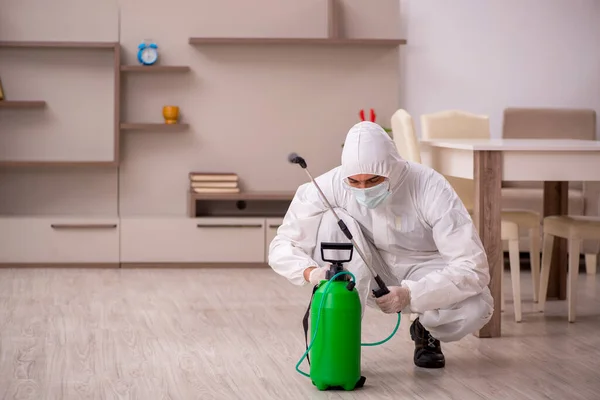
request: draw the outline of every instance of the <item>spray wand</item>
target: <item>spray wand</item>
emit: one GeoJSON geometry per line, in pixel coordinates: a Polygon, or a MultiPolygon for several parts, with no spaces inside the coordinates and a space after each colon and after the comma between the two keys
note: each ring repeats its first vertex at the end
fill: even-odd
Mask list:
{"type": "MultiPolygon", "coordinates": [[[[308,170],[306,161],[301,157],[295,153],[291,153],[288,157],[289,163],[298,164],[306,172],[310,179],[317,189],[325,204],[334,215],[337,220],[338,225],[344,234],[350,241],[368,268],[379,288],[373,289],[373,293],[376,298],[380,297],[389,293],[389,289],[369,263],[366,257],[357,244],[347,226],[337,214],[316,182],[308,170]]],[[[296,365],[296,370],[301,374],[310,378],[312,376],[300,370],[300,365],[308,355],[312,348],[316,337],[324,305],[325,298],[329,291],[331,282],[341,275],[346,274],[351,276],[352,284],[356,282],[354,275],[351,272],[342,270],[330,278],[325,287],[324,293],[318,308],[316,326],[310,344],[307,343],[306,350],[296,365]]],[[[361,346],[377,346],[385,343],[391,339],[396,333],[399,327],[402,313],[398,312],[397,322],[391,334],[383,340],[371,343],[360,343],[361,346]]],[[[383,261],[379,252],[375,251],[376,255],[381,262],[383,261]]]]}
{"type": "Polygon", "coordinates": [[[299,164],[302,169],[306,172],[312,182],[315,186],[329,209],[334,215],[338,222],[338,225],[346,237],[349,239],[371,273],[379,288],[380,289],[373,289],[373,295],[377,298],[389,293],[389,291],[386,285],[369,263],[366,257],[355,241],[351,233],[344,222],[337,214],[316,182],[308,170],[306,161],[296,153],[291,153],[288,157],[288,162],[295,164],[299,164]]]}

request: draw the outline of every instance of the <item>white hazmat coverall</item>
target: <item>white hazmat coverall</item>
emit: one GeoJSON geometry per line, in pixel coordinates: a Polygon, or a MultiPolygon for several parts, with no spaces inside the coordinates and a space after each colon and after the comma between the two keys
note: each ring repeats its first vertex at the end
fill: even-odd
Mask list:
{"type": "MultiPolygon", "coordinates": [[[[361,122],[350,128],[343,148],[341,165],[315,178],[324,194],[351,232],[357,244],[387,286],[403,286],[410,289],[410,303],[402,313],[418,313],[420,323],[436,338],[443,342],[455,341],[482,328],[490,319],[493,311],[493,300],[488,287],[489,269],[486,254],[475,227],[465,207],[447,180],[434,170],[424,165],[407,161],[400,157],[394,143],[380,126],[371,122],[361,122]],[[343,179],[358,174],[370,174],[383,176],[389,179],[389,196],[375,208],[368,208],[360,204],[345,184],[343,179]],[[386,265],[379,265],[373,255],[373,246],[377,248],[386,265]]],[[[299,187],[269,249],[269,264],[273,270],[298,286],[308,284],[302,274],[307,267],[327,266],[320,254],[320,242],[349,242],[340,229],[333,214],[321,199],[317,189],[311,181],[299,187]]],[[[362,306],[376,306],[371,294],[377,286],[363,260],[355,250],[352,260],[344,266],[355,275],[362,306]]]]}

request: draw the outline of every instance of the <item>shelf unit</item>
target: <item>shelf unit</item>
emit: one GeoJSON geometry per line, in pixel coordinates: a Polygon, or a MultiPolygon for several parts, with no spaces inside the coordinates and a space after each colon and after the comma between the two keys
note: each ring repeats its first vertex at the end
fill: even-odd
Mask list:
{"type": "MultiPolygon", "coordinates": [[[[164,73],[185,73],[191,70],[189,66],[177,65],[121,65],[119,70],[123,73],[139,73],[143,74],[164,73]]],[[[126,131],[148,131],[171,132],[180,132],[188,129],[190,125],[186,123],[169,124],[163,123],[148,123],[144,122],[140,123],[129,123],[125,122],[120,124],[120,129],[126,131]]]]}
{"type": "Polygon", "coordinates": [[[121,130],[137,131],[138,130],[148,130],[164,132],[176,132],[188,129],[190,124],[184,123],[171,124],[161,123],[121,123],[120,126],[121,130]]]}
{"type": "Polygon", "coordinates": [[[305,38],[299,37],[295,38],[247,37],[190,37],[187,42],[191,45],[283,45],[287,46],[292,45],[331,46],[351,46],[394,47],[408,43],[405,39],[373,38],[347,38],[341,37],[339,33],[341,26],[339,15],[339,5],[337,0],[327,0],[327,37],[319,38],[305,38]]]}
{"type": "Polygon", "coordinates": [[[406,40],[402,39],[365,39],[343,38],[251,38],[233,38],[189,37],[189,44],[194,45],[287,45],[316,45],[339,46],[396,46],[406,44],[406,40]]]}
{"type": "MultiPolygon", "coordinates": [[[[121,65],[121,48],[119,42],[89,41],[0,41],[0,48],[39,48],[112,50],[114,54],[115,113],[114,130],[114,152],[112,160],[104,162],[83,162],[75,161],[71,162],[47,161],[0,161],[0,167],[37,166],[87,166],[91,165],[112,167],[120,165],[120,131],[144,131],[179,132],[189,129],[189,124],[185,123],[170,125],[161,123],[143,122],[121,122],[121,74],[186,73],[191,71],[190,66],[182,65],[154,65],[150,66],[136,65],[121,65]]],[[[394,47],[408,43],[403,39],[377,38],[345,38],[340,36],[340,14],[338,0],[327,0],[327,6],[326,16],[327,22],[327,36],[320,38],[301,38],[239,37],[189,37],[188,44],[197,46],[214,45],[270,45],[299,46],[303,45],[316,46],[335,46],[394,47]]],[[[11,109],[38,109],[46,106],[46,101],[27,101],[5,100],[0,102],[0,108],[11,109]]]]}
{"type": "MultiPolygon", "coordinates": [[[[0,167],[34,167],[67,166],[71,167],[86,166],[100,166],[113,167],[118,165],[119,157],[120,130],[119,126],[120,114],[120,77],[119,68],[121,64],[121,48],[119,42],[89,41],[0,41],[0,48],[39,48],[62,49],[83,49],[106,50],[113,52],[114,80],[114,115],[113,130],[114,134],[113,141],[113,159],[108,161],[48,161],[6,160],[0,161],[0,167]]],[[[28,109],[31,108],[41,108],[46,106],[46,101],[23,101],[1,100],[0,108],[28,109]]]]}
{"type": "Polygon", "coordinates": [[[0,108],[42,108],[46,106],[46,101],[39,101],[17,100],[0,100],[0,108]]]}
{"type": "Polygon", "coordinates": [[[117,42],[99,42],[77,41],[0,41],[0,47],[11,48],[57,48],[66,49],[70,48],[77,49],[88,49],[92,48],[97,49],[115,49],[120,44],[117,42]]]}
{"type": "MultiPolygon", "coordinates": [[[[120,42],[59,41],[0,41],[0,48],[38,48],[61,49],[89,49],[110,50],[114,51],[114,78],[115,90],[114,105],[115,109],[114,132],[114,153],[113,160],[103,162],[71,161],[33,161],[8,160],[0,161],[0,167],[33,167],[68,166],[72,167],[83,166],[102,166],[111,167],[118,166],[120,162],[120,130],[149,130],[169,132],[179,132],[189,128],[189,124],[183,123],[171,125],[159,123],[121,123],[120,118],[121,112],[120,108],[121,92],[121,73],[185,73],[191,70],[189,66],[179,65],[154,65],[150,66],[136,65],[121,65],[120,42]]],[[[42,108],[46,106],[46,101],[10,100],[0,100],[0,109],[31,109],[42,108]]]]}
{"type": "MultiPolygon", "coordinates": [[[[63,265],[70,260],[78,265],[89,263],[126,266],[139,264],[156,266],[163,264],[208,264],[221,267],[229,263],[237,267],[253,264],[264,266],[268,256],[268,245],[274,236],[294,196],[294,192],[277,192],[243,191],[239,193],[197,193],[190,190],[187,194],[188,212],[182,215],[122,215],[117,208],[117,217],[97,218],[84,215],[61,217],[48,216],[44,217],[0,218],[0,225],[10,238],[28,237],[32,251],[27,253],[20,250],[10,241],[6,241],[0,252],[26,259],[15,261],[20,265],[33,259],[41,263],[63,265]],[[100,242],[100,247],[92,250],[88,244],[100,242]]],[[[0,41],[0,47],[25,48],[96,49],[100,51],[114,51],[115,113],[115,147],[114,160],[110,162],[78,162],[0,161],[0,166],[20,167],[59,166],[74,167],[103,166],[120,167],[119,151],[120,131],[178,133],[191,128],[188,123],[169,124],[145,121],[121,121],[121,97],[125,91],[122,79],[126,79],[135,74],[147,75],[175,73],[190,73],[191,67],[184,65],[121,65],[121,44],[110,42],[46,42],[38,41],[14,42],[0,41]]],[[[390,38],[349,38],[341,36],[339,6],[336,0],[325,0],[327,4],[327,31],[324,37],[301,38],[287,37],[188,37],[188,45],[201,46],[239,45],[246,46],[325,46],[393,49],[397,46],[406,44],[406,40],[390,38]]],[[[47,104],[43,101],[11,101],[0,102],[0,108],[42,108],[47,104]]],[[[187,195],[182,192],[179,198],[187,195]]]]}
{"type": "Polygon", "coordinates": [[[283,217],[291,202],[295,193],[290,192],[244,191],[237,193],[198,193],[190,190],[188,193],[189,202],[188,207],[188,215],[191,218],[210,217],[259,217],[283,217]]]}
{"type": "Polygon", "coordinates": [[[5,160],[0,162],[0,169],[5,168],[34,168],[57,167],[71,167],[82,168],[87,167],[91,168],[102,167],[118,167],[117,162],[113,161],[39,161],[17,160],[5,160]]]}
{"type": "Polygon", "coordinates": [[[153,73],[168,73],[187,72],[191,71],[189,66],[182,66],[160,65],[149,66],[137,65],[121,65],[120,69],[122,73],[123,72],[153,73]]]}

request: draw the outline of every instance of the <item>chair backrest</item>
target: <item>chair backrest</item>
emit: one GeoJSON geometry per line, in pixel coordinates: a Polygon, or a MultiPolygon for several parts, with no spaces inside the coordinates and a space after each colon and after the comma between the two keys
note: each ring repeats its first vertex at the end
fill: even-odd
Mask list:
{"type": "Polygon", "coordinates": [[[403,109],[399,109],[391,116],[391,123],[393,138],[400,156],[406,160],[418,163],[421,163],[420,149],[414,126],[413,120],[410,114],[403,109]]]}
{"type": "MultiPolygon", "coordinates": [[[[543,108],[508,108],[504,110],[502,133],[502,138],[547,139],[577,139],[596,140],[596,112],[592,109],[543,108]]],[[[539,188],[543,187],[543,182],[504,182],[503,187],[514,187],[539,188]]],[[[582,189],[583,185],[581,182],[570,182],[569,188],[582,189]]]]}
{"type": "Polygon", "coordinates": [[[573,109],[551,108],[508,108],[504,110],[502,134],[502,138],[547,139],[578,139],[595,140],[596,136],[596,112],[592,109],[573,109]]]}
{"type": "Polygon", "coordinates": [[[423,138],[432,139],[486,139],[490,137],[490,124],[488,116],[475,114],[457,110],[450,110],[429,114],[421,115],[422,133],[423,138]]]}
{"type": "MultiPolygon", "coordinates": [[[[486,139],[490,137],[490,122],[488,116],[475,114],[457,110],[450,110],[429,114],[421,115],[421,130],[423,139],[486,139]]],[[[446,178],[453,187],[463,203],[468,210],[474,210],[475,202],[475,185],[474,180],[447,176],[446,178]]]]}

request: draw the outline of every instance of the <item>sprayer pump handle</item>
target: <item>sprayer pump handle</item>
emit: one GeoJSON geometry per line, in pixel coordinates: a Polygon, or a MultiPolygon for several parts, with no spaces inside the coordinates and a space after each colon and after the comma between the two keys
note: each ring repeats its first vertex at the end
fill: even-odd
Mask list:
{"type": "Polygon", "coordinates": [[[374,279],[379,287],[379,289],[375,289],[374,288],[373,293],[376,298],[378,298],[389,293],[389,291],[387,287],[381,278],[377,275],[374,279]]]}
{"type": "Polygon", "coordinates": [[[374,289],[373,288],[373,293],[376,298],[382,297],[383,296],[389,293],[389,291],[387,287],[382,287],[384,288],[374,289]]]}

